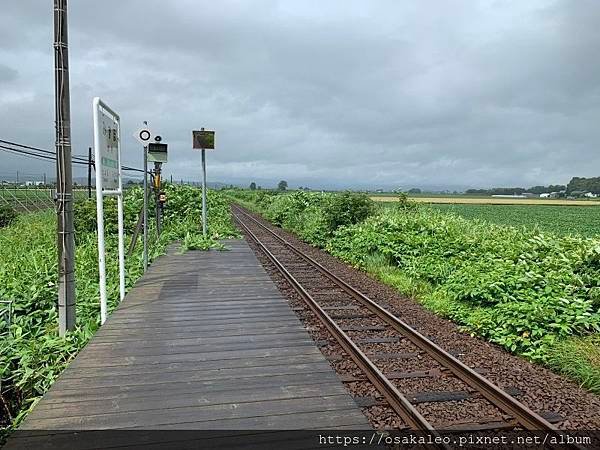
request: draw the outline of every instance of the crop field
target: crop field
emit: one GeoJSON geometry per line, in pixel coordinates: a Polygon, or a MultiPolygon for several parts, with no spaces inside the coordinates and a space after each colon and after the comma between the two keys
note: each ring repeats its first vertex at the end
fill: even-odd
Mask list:
{"type": "MultiPolygon", "coordinates": [[[[500,225],[508,226],[536,228],[563,236],[572,235],[578,235],[586,237],[596,237],[600,235],[600,203],[595,201],[544,200],[529,199],[525,200],[499,199],[510,201],[506,203],[481,203],[488,198],[467,198],[447,197],[430,199],[422,197],[410,197],[409,199],[418,203],[427,203],[430,208],[444,212],[448,212],[456,214],[467,219],[477,219],[500,225]],[[437,200],[432,202],[423,200],[437,200]],[[442,202],[436,202],[441,198],[442,202]]],[[[381,202],[381,198],[377,198],[377,204],[386,208],[398,203],[397,198],[386,197],[388,199],[381,202]]]]}
{"type": "MultiPolygon", "coordinates": [[[[499,198],[480,196],[465,196],[459,195],[453,196],[442,195],[438,196],[409,196],[410,200],[420,203],[439,204],[471,204],[494,205],[530,205],[563,206],[585,206],[589,207],[600,206],[600,201],[596,200],[578,200],[556,199],[524,198],[526,199],[514,198],[499,198]]],[[[398,202],[398,195],[378,195],[369,197],[376,202],[398,202]]]]}
{"type": "Polygon", "coordinates": [[[549,231],[561,235],[579,235],[589,237],[598,237],[600,233],[600,205],[593,207],[569,206],[513,205],[448,204],[435,204],[430,207],[440,211],[454,213],[468,219],[478,219],[501,225],[536,227],[544,231],[549,231]]]}
{"type": "Polygon", "coordinates": [[[235,190],[228,193],[237,201],[261,214],[268,220],[294,233],[301,239],[325,250],[344,261],[368,272],[441,316],[451,319],[466,330],[506,349],[569,376],[593,392],[600,393],[600,352],[598,348],[600,325],[600,241],[583,236],[594,236],[598,209],[590,207],[560,207],[529,205],[495,206],[487,205],[454,205],[456,214],[446,214],[447,209],[412,202],[398,202],[396,207],[378,207],[367,195],[347,192],[342,194],[296,192],[285,195],[235,190]],[[488,213],[488,220],[473,220],[464,216],[479,217],[488,213]],[[550,232],[541,232],[537,224],[544,224],[550,232]],[[525,225],[525,227],[502,226],[495,223],[525,225]],[[572,232],[565,232],[567,220],[572,232]]]}

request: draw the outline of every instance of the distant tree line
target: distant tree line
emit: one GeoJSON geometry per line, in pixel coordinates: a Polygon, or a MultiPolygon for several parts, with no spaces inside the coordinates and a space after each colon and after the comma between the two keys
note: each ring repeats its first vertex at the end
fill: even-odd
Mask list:
{"type": "Polygon", "coordinates": [[[595,194],[600,194],[600,177],[585,178],[581,177],[573,177],[567,186],[566,190],[568,194],[579,191],[587,192],[591,192],[595,194]]]}
{"type": "Polygon", "coordinates": [[[469,189],[465,191],[466,194],[479,195],[520,195],[526,192],[536,194],[537,194],[565,191],[567,187],[563,185],[550,185],[548,186],[534,186],[529,188],[515,187],[499,187],[488,189],[469,189]]]}

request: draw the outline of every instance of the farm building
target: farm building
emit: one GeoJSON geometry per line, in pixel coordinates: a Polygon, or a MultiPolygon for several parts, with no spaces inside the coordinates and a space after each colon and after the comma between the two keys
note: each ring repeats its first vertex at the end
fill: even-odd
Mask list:
{"type": "Polygon", "coordinates": [[[585,194],[590,194],[590,192],[582,190],[575,190],[570,193],[570,196],[575,198],[579,197],[583,197],[587,195],[585,194]]]}

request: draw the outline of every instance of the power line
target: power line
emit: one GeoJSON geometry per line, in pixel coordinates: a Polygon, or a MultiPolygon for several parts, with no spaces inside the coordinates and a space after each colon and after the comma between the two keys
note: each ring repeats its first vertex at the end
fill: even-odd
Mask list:
{"type": "Polygon", "coordinates": [[[13,146],[37,151],[48,154],[55,155],[55,153],[46,149],[44,149],[27,145],[14,142],[0,139],[0,143],[1,143],[13,146]]]}
{"type": "MultiPolygon", "coordinates": [[[[0,143],[2,143],[16,147],[32,150],[46,154],[51,155],[55,160],[56,158],[55,152],[44,149],[39,148],[13,142],[0,139],[0,143]]],[[[73,156],[73,158],[84,162],[88,164],[87,158],[80,156],[73,156]]]]}
{"type": "Polygon", "coordinates": [[[46,160],[55,161],[56,157],[47,156],[25,151],[26,150],[16,149],[12,148],[1,145],[0,144],[0,149],[3,151],[8,151],[16,154],[23,155],[27,155],[34,158],[42,160],[46,160]]]}
{"type": "MultiPolygon", "coordinates": [[[[15,153],[19,153],[29,155],[35,158],[56,161],[56,156],[54,152],[48,150],[17,143],[10,141],[0,139],[0,143],[10,145],[14,147],[20,147],[19,149],[11,148],[1,145],[0,144],[0,149],[11,151],[15,153]],[[42,153],[41,155],[21,149],[26,149],[42,153]]],[[[87,165],[89,164],[88,158],[74,154],[72,157],[74,164],[87,165]]],[[[138,172],[143,173],[145,170],[122,165],[122,170],[138,172]]],[[[94,162],[92,159],[92,163],[94,166],[94,162]]]]}

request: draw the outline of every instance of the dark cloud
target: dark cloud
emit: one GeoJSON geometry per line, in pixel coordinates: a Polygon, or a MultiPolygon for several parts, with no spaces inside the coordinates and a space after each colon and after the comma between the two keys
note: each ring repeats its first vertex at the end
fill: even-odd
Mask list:
{"type": "MultiPolygon", "coordinates": [[[[126,2],[82,0],[70,3],[71,74],[74,146],[83,154],[91,141],[91,99],[98,95],[120,112],[127,138],[124,144],[126,163],[140,165],[140,150],[130,135],[145,119],[170,142],[171,159],[166,170],[177,178],[198,178],[198,154],[190,150],[191,130],[203,126],[216,129],[218,149],[208,156],[211,180],[289,179],[293,184],[350,186],[357,185],[483,186],[566,182],[572,176],[593,176],[600,161],[596,147],[600,137],[600,64],[596,57],[600,50],[600,4],[596,0],[566,1],[467,0],[410,2],[308,1],[203,2],[184,0],[169,2],[135,0],[126,2]]],[[[9,73],[0,66],[0,136],[50,148],[53,144],[52,13],[35,2],[12,2],[7,9],[0,47],[0,56],[9,73]]]]}

